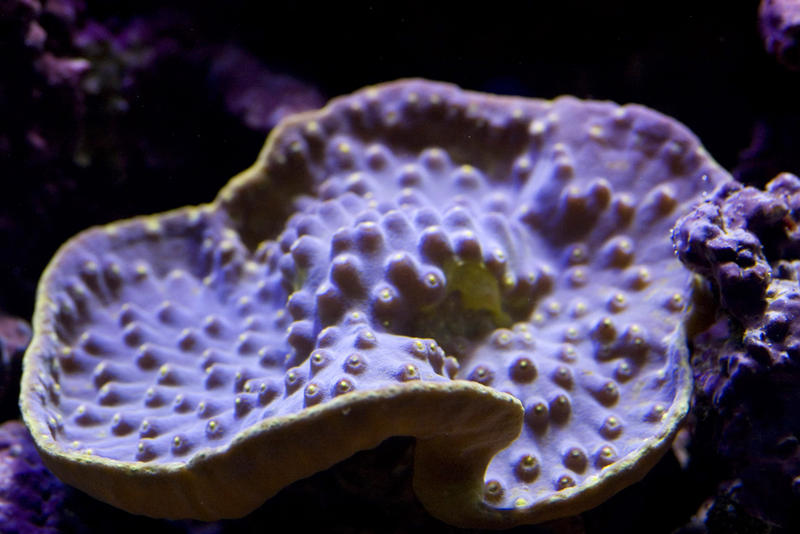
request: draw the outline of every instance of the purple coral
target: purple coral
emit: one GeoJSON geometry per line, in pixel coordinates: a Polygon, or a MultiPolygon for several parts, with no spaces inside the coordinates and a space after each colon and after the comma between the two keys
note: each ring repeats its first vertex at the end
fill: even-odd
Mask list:
{"type": "Polygon", "coordinates": [[[18,385],[21,374],[21,368],[22,356],[30,340],[32,330],[26,321],[0,313],[0,417],[4,420],[17,417],[17,403],[19,391],[18,385]]]}
{"type": "Polygon", "coordinates": [[[720,303],[720,317],[715,326],[695,338],[695,353],[692,361],[698,386],[698,402],[708,414],[701,422],[713,436],[712,448],[723,458],[735,481],[731,491],[734,498],[752,514],[773,524],[789,527],[800,526],[796,511],[800,497],[800,426],[794,409],[800,401],[800,322],[800,235],[797,224],[800,220],[800,179],[785,172],[772,180],[763,191],[741,186],[724,188],[678,223],[675,235],[677,249],[686,265],[710,279],[720,303]],[[737,283],[729,283],[719,274],[737,270],[751,270],[752,275],[740,274],[735,280],[757,279],[758,291],[749,303],[742,299],[737,283]],[[750,258],[746,265],[731,259],[738,254],[750,258]],[[719,244],[731,254],[716,254],[719,244]],[[705,244],[699,237],[704,234],[710,238],[705,244]],[[726,270],[725,264],[735,264],[726,270]]]}
{"type": "Polygon", "coordinates": [[[690,386],[685,343],[680,328],[687,277],[672,253],[668,229],[703,192],[729,179],[681,125],[646,108],[561,98],[551,102],[485,96],[430,82],[408,81],[371,88],[337,100],[318,113],[289,119],[271,136],[258,163],[226,186],[213,204],[115,224],[83,233],[64,247],[44,273],[35,321],[36,335],[23,382],[23,411],[51,468],[71,483],[119,506],[145,514],[210,518],[244,513],[285,484],[394,434],[417,434],[415,490],[432,512],[458,525],[506,526],[570,514],[593,505],[642,475],[664,450],[686,410],[690,386]],[[236,475],[245,460],[249,476],[236,475]]]}
{"type": "Polygon", "coordinates": [[[800,241],[794,217],[800,208],[797,178],[784,173],[768,184],[766,193],[732,182],[722,187],[709,199],[677,224],[674,233],[675,249],[683,264],[712,281],[724,309],[743,322],[762,315],[766,302],[764,297],[771,278],[772,269],[770,264],[782,259],[800,257],[800,241]]]}
{"type": "Polygon", "coordinates": [[[767,51],[775,56],[784,65],[794,70],[800,69],[800,43],[798,39],[800,35],[800,0],[762,0],[759,9],[759,26],[767,51]]]}
{"type": "Polygon", "coordinates": [[[42,463],[26,428],[20,421],[9,421],[0,425],[0,531],[10,533],[22,533],[35,532],[45,534],[62,532],[63,518],[59,512],[66,497],[66,487],[50,473],[42,463]]]}

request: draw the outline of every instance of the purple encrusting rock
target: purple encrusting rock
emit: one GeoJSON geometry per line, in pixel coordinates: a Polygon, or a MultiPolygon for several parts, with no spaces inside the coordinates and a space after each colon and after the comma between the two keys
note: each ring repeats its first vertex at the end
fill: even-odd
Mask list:
{"type": "Polygon", "coordinates": [[[0,421],[18,417],[17,406],[19,391],[19,380],[21,375],[22,361],[22,356],[30,340],[32,334],[30,325],[22,319],[0,313],[0,421]]]}
{"type": "Polygon", "coordinates": [[[764,297],[771,278],[771,262],[800,256],[800,241],[798,231],[791,218],[800,208],[797,192],[797,177],[783,173],[769,183],[765,192],[734,182],[727,184],[676,225],[674,236],[675,249],[682,262],[694,271],[712,280],[724,309],[742,322],[762,315],[766,302],[764,297]]]}
{"type": "Polygon", "coordinates": [[[713,448],[727,463],[735,479],[733,496],[754,516],[784,527],[800,527],[800,518],[796,511],[800,501],[800,420],[795,412],[800,399],[800,231],[800,179],[785,172],[768,183],[764,191],[742,186],[724,187],[677,224],[674,240],[680,257],[688,267],[707,277],[719,299],[719,318],[712,328],[696,337],[692,360],[697,387],[698,402],[710,415],[701,424],[713,426],[713,448]],[[755,302],[745,303],[736,280],[752,280],[758,291],[749,296],[755,302]],[[708,243],[701,242],[701,235],[707,235],[708,243]],[[746,262],[736,261],[742,257],[749,258],[746,262]]]}
{"type": "Polygon", "coordinates": [[[691,380],[682,322],[688,277],[671,250],[670,228],[707,191],[729,179],[683,126],[646,108],[563,97],[553,101],[488,96],[413,79],[374,87],[335,100],[320,112],[289,118],[270,136],[257,164],[227,184],[214,203],[117,223],[85,232],[62,247],[42,278],[34,323],[35,337],[27,354],[21,401],[25,417],[48,464],[65,480],[120,507],[154,516],[212,518],[244,514],[286,484],[395,434],[417,435],[415,491],[432,514],[458,525],[501,527],[579,513],[641,477],[667,447],[688,408],[691,380]]]}
{"type": "Polygon", "coordinates": [[[793,70],[800,69],[800,0],[762,0],[759,9],[759,27],[768,53],[775,55],[779,62],[793,70]]]}
{"type": "Polygon", "coordinates": [[[41,534],[62,532],[63,520],[60,510],[66,497],[66,488],[42,463],[28,431],[20,421],[9,421],[0,425],[0,531],[9,534],[24,534],[36,532],[41,534]]]}

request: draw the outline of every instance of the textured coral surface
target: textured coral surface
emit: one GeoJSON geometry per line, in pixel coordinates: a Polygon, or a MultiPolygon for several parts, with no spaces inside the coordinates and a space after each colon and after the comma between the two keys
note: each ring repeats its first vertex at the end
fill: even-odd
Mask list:
{"type": "Polygon", "coordinates": [[[728,464],[736,479],[730,482],[732,498],[755,516],[776,525],[793,529],[800,527],[796,511],[800,494],[800,422],[795,411],[800,395],[797,385],[800,380],[800,281],[800,179],[785,172],[769,182],[764,191],[739,185],[723,188],[678,223],[675,234],[676,248],[682,261],[689,267],[707,277],[719,302],[719,318],[715,326],[696,338],[693,360],[699,403],[708,414],[702,422],[714,438],[711,446],[728,464]]]}
{"type": "Polygon", "coordinates": [[[680,324],[688,277],[671,251],[670,228],[704,192],[729,179],[681,124],[645,108],[564,98],[546,101],[491,97],[421,80],[374,87],[334,101],[322,112],[298,116],[279,126],[255,166],[230,182],[213,204],[113,224],[84,232],[62,248],[43,277],[23,383],[23,412],[47,461],[63,478],[117,505],[156,515],[242,514],[278,489],[230,469],[252,460],[254,472],[289,481],[351,454],[357,428],[370,444],[397,433],[419,433],[416,491],[432,512],[456,523],[501,526],[570,514],[594,504],[641,476],[665,449],[687,409],[691,378],[680,324]],[[221,502],[199,511],[193,497],[151,493],[160,475],[184,490],[213,485],[221,502]],[[296,453],[272,450],[253,460],[244,457],[275,437],[307,440],[296,453]],[[463,402],[463,415],[450,411],[453,398],[463,402]],[[234,488],[235,507],[220,496],[234,488]],[[462,450],[442,451],[445,442],[462,450]],[[431,428],[450,418],[448,428],[431,428]]]}

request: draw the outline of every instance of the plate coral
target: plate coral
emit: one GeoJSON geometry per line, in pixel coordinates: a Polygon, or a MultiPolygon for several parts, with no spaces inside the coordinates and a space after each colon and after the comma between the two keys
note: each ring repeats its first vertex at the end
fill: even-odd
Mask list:
{"type": "Polygon", "coordinates": [[[22,412],[47,465],[65,481],[125,510],[157,517],[212,519],[244,515],[286,485],[395,435],[417,436],[414,491],[433,515],[458,526],[499,528],[575,514],[598,503],[644,475],[667,447],[688,409],[692,378],[683,326],[690,276],[673,253],[669,230],[713,187],[730,179],[682,124],[647,108],[563,97],[550,101],[484,95],[433,82],[406,80],[373,87],[334,100],[322,110],[289,117],[272,132],[256,164],[226,185],[213,203],[124,221],[85,231],[66,243],[51,262],[39,285],[32,343],[26,354],[22,390],[22,412]]]}

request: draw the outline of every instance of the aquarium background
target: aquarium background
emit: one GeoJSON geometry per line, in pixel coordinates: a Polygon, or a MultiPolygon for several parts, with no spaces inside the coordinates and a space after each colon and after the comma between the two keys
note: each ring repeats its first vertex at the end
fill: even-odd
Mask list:
{"type": "MultiPolygon", "coordinates": [[[[700,138],[711,155],[740,181],[760,187],[780,171],[800,172],[800,151],[796,143],[800,122],[800,73],[768,54],[758,29],[758,0],[645,2],[585,1],[482,2],[475,6],[409,2],[312,5],[306,2],[106,2],[67,0],[0,0],[0,310],[13,317],[30,320],[38,277],[60,244],[84,228],[126,217],[210,201],[231,176],[251,165],[271,127],[287,113],[320,107],[327,99],[379,82],[412,76],[452,82],[466,89],[541,98],[570,94],[583,98],[641,103],[682,121],[700,138]]],[[[254,532],[313,529],[328,532],[460,532],[428,516],[411,493],[411,441],[397,437],[330,470],[291,485],[246,519],[209,524],[159,521],[126,515],[73,490],[66,490],[56,532],[254,532]]],[[[550,533],[659,532],[788,532],[744,511],[723,483],[736,475],[718,462],[700,432],[681,436],[677,454],[670,453],[642,480],[591,512],[542,526],[518,527],[514,532],[550,533]]],[[[12,393],[18,366],[6,363],[1,412],[5,420],[19,418],[12,393]]],[[[7,361],[16,351],[5,329],[7,361]]]]}

